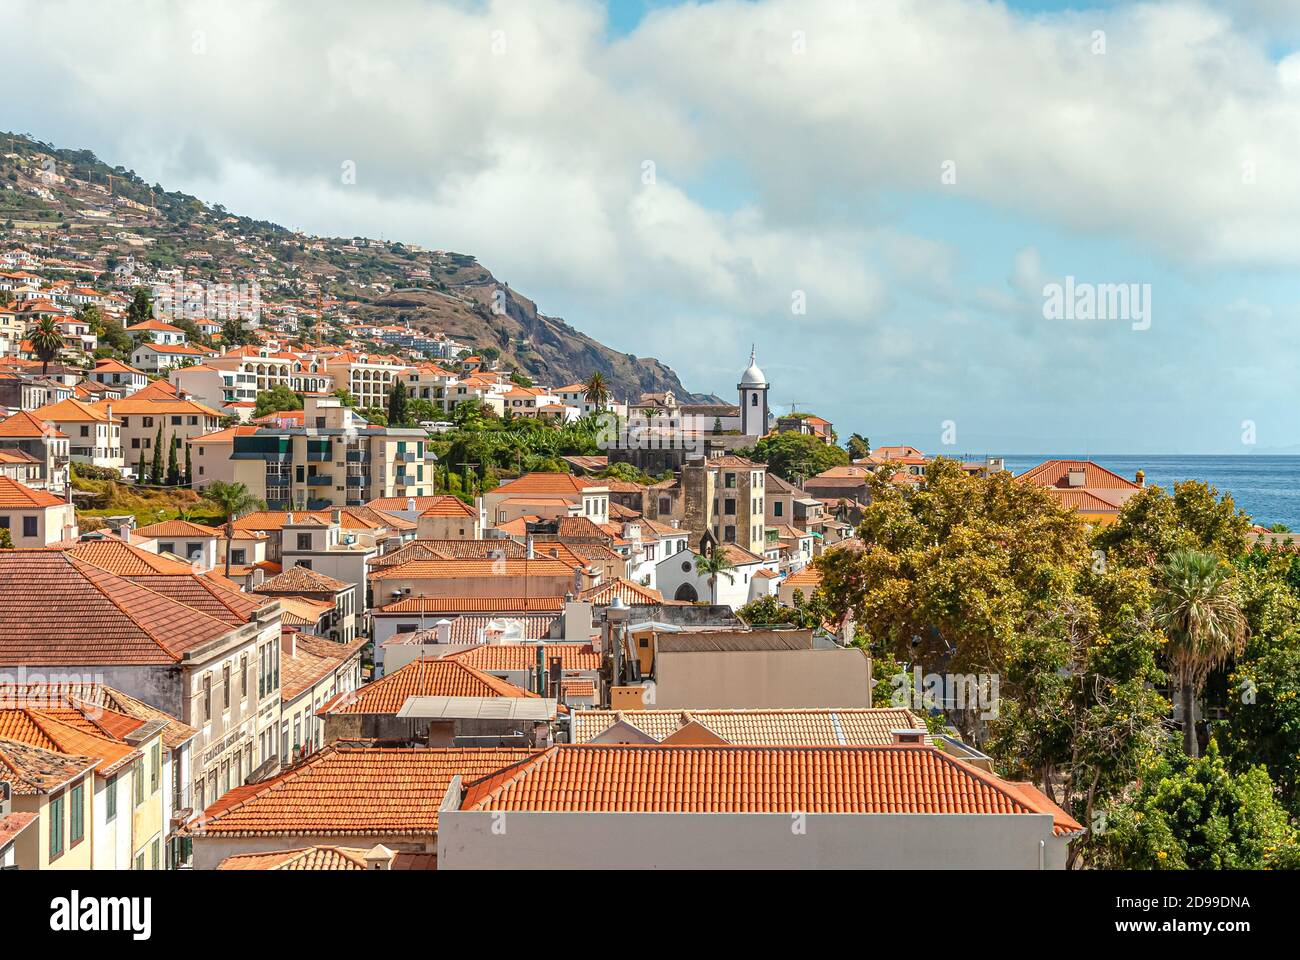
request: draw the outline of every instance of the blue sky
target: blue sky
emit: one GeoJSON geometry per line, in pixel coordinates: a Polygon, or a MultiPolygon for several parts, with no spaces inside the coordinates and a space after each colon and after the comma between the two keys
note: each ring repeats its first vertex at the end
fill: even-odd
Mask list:
{"type": "Polygon", "coordinates": [[[839,430],[946,453],[1091,452],[1251,453],[1300,449],[1300,409],[1289,396],[1300,315],[1300,179],[1293,174],[1300,122],[1300,27],[1289,0],[1157,0],[1149,4],[963,0],[721,0],[705,3],[479,0],[355,5],[138,0],[129,18],[74,0],[14,0],[0,49],[18,60],[34,42],[50,54],[29,65],[31,96],[6,105],[7,125],[99,156],[234,210],[327,235],[377,235],[472,253],[548,312],[626,352],[663,359],[691,389],[730,397],[753,341],[779,407],[798,399],[834,421],[839,430]],[[1043,312],[1048,289],[1069,277],[1084,285],[1136,284],[1151,294],[1150,328],[1135,330],[1129,316],[1050,320],[1043,312]],[[357,184],[339,183],[341,161],[357,163],[357,184]],[[93,59],[74,52],[92,42],[103,52],[93,59]]]}

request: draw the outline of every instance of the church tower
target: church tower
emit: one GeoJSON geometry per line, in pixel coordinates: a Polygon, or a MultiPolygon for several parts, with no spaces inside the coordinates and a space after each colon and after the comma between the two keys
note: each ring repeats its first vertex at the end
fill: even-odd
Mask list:
{"type": "Polygon", "coordinates": [[[752,346],[749,366],[744,372],[738,385],[742,434],[756,438],[764,436],[768,431],[768,419],[769,415],[768,398],[769,385],[755,359],[755,351],[752,346]]]}

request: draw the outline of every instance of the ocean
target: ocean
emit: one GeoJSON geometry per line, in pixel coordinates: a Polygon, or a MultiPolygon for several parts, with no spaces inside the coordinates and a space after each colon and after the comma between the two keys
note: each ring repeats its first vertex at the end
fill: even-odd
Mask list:
{"type": "Polygon", "coordinates": [[[1220,493],[1230,492],[1238,508],[1244,509],[1258,524],[1282,523],[1300,533],[1300,456],[1236,455],[1215,456],[1151,455],[1095,455],[1053,454],[1049,455],[1005,455],[1006,469],[1019,474],[1049,459],[1089,459],[1120,475],[1132,479],[1139,469],[1144,470],[1147,484],[1161,486],[1171,491],[1175,482],[1190,479],[1205,482],[1217,488],[1220,493]]]}

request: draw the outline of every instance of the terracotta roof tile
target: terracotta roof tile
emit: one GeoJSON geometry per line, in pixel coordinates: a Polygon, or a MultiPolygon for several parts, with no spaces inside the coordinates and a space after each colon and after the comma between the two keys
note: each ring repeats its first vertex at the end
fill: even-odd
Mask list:
{"type": "Polygon", "coordinates": [[[266,781],[233,789],[208,807],[200,821],[205,836],[364,836],[427,837],[436,834],[439,808],[454,775],[470,782],[535,754],[527,749],[395,748],[333,744],[308,757],[303,763],[266,781]]]}
{"type": "Polygon", "coordinates": [[[476,517],[477,513],[474,508],[468,505],[456,497],[447,495],[433,498],[433,502],[421,512],[420,517],[440,517],[445,518],[476,517]]]}
{"type": "Polygon", "coordinates": [[[37,509],[64,505],[66,501],[45,491],[35,490],[6,476],[0,476],[0,508],[11,509],[37,509]]]}
{"type": "Polygon", "coordinates": [[[297,565],[265,581],[253,590],[254,593],[268,594],[281,593],[335,593],[348,588],[349,584],[303,566],[297,565]]]}
{"type": "Polygon", "coordinates": [[[412,661],[398,670],[349,693],[341,694],[322,707],[320,714],[396,714],[409,697],[416,696],[440,696],[485,698],[502,697],[536,697],[532,693],[468,665],[453,657],[440,659],[412,661]]]}
{"type": "Polygon", "coordinates": [[[0,607],[0,662],[36,665],[110,665],[175,663],[187,650],[222,637],[232,629],[229,623],[206,615],[177,601],[58,550],[0,550],[0,593],[6,600],[0,607]]]}
{"type": "Polygon", "coordinates": [[[708,746],[562,745],[478,781],[466,790],[462,810],[696,813],[792,813],[1051,814],[1058,834],[1079,831],[1081,826],[1040,793],[1021,784],[1011,784],[929,746],[802,747],[708,746]]]}
{"type": "Polygon", "coordinates": [[[568,671],[598,671],[601,664],[601,656],[591,644],[568,642],[543,644],[527,643],[504,643],[484,644],[465,650],[446,655],[443,659],[454,659],[482,671],[517,671],[536,667],[538,647],[544,651],[544,662],[548,664],[551,658],[560,657],[562,669],[568,671]]]}
{"type": "Polygon", "coordinates": [[[636,711],[580,710],[573,715],[573,743],[586,743],[621,720],[660,742],[691,722],[701,724],[729,744],[773,746],[784,745],[889,745],[893,743],[893,731],[901,729],[924,729],[924,723],[909,711],[901,708],[810,708],[802,709],[640,710],[636,711]]]}
{"type": "Polygon", "coordinates": [[[100,762],[97,758],[81,756],[71,756],[33,746],[19,741],[0,739],[0,779],[8,780],[15,795],[28,796],[44,794],[56,789],[96,766],[100,762]]]}
{"type": "Polygon", "coordinates": [[[440,614],[487,613],[506,616],[516,613],[539,612],[561,612],[564,607],[564,597],[535,597],[412,597],[390,603],[379,608],[378,612],[384,614],[440,614]]]}

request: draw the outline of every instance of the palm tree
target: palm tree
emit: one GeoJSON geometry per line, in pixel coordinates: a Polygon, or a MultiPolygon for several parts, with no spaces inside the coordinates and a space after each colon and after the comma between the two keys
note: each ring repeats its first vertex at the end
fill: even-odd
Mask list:
{"type": "Polygon", "coordinates": [[[224,530],[226,545],[225,576],[230,577],[231,557],[231,549],[234,533],[233,521],[249,511],[266,508],[264,502],[252,495],[244,483],[235,482],[213,481],[200,494],[216,506],[224,519],[224,530]]]}
{"type": "Polygon", "coordinates": [[[51,316],[41,317],[33,328],[30,337],[33,350],[37,358],[42,361],[42,376],[47,375],[49,363],[58,357],[64,346],[64,339],[56,321],[51,316]]]}
{"type": "Polygon", "coordinates": [[[1185,753],[1194,759],[1199,753],[1193,720],[1194,701],[1203,688],[1208,674],[1244,649],[1248,630],[1245,617],[1239,605],[1235,584],[1230,571],[1215,555],[1191,550],[1181,550],[1173,553],[1157,575],[1158,598],[1157,623],[1168,635],[1168,659],[1170,670],[1180,687],[1185,753]]]}
{"type": "Polygon", "coordinates": [[[719,576],[726,576],[729,582],[734,584],[735,574],[735,566],[729,558],[715,545],[707,555],[703,554],[696,557],[695,564],[695,569],[698,574],[708,574],[712,603],[717,604],[717,588],[719,576]]]}
{"type": "Polygon", "coordinates": [[[597,371],[591,374],[585,383],[585,400],[595,405],[598,410],[603,410],[609,399],[610,392],[606,378],[601,372],[597,371]]]}

